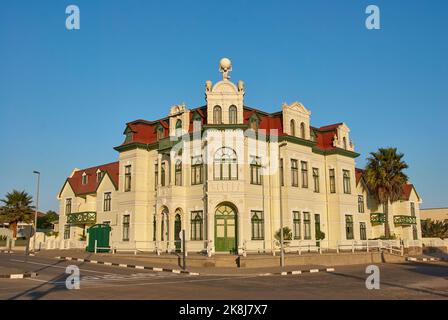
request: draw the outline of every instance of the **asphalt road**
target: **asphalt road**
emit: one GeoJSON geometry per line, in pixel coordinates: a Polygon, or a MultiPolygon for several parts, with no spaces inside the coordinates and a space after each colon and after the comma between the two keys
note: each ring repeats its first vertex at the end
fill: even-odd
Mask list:
{"type": "Polygon", "coordinates": [[[240,275],[236,276],[220,275],[201,275],[197,276],[140,270],[92,264],[74,261],[60,261],[55,259],[42,257],[30,257],[25,265],[23,254],[0,254],[0,269],[20,269],[39,273],[38,277],[29,279],[0,279],[0,300],[15,299],[135,299],[203,299],[207,300],[238,299],[399,299],[448,299],[448,262],[427,263],[379,264],[380,272],[380,290],[368,290],[365,285],[367,274],[365,273],[366,267],[362,265],[338,267],[334,273],[322,273],[281,276],[240,275]],[[80,270],[81,281],[79,290],[70,290],[66,288],[65,282],[68,275],[64,271],[68,265],[77,265],[80,270]]]}

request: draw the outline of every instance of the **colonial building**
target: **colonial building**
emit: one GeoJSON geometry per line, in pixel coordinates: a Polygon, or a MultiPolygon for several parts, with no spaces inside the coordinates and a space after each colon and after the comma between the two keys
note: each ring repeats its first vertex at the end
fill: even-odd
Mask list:
{"type": "MultiPolygon", "coordinates": [[[[345,241],[362,240],[380,237],[382,232],[381,208],[377,206],[364,187],[360,171],[355,170],[355,158],[359,156],[351,139],[349,127],[344,122],[316,128],[311,125],[311,112],[300,103],[283,104],[280,112],[268,113],[244,104],[245,86],[243,81],[231,82],[229,75],[233,66],[225,57],[220,63],[221,81],[214,84],[208,80],[205,85],[205,106],[189,109],[184,105],[173,106],[165,118],[153,121],[137,120],[126,124],[123,143],[114,149],[119,153],[117,162],[84,169],[75,169],[66,181],[58,196],[60,203],[60,233],[66,239],[86,236],[86,229],[93,224],[109,224],[111,228],[110,245],[114,247],[147,250],[174,250],[180,246],[180,231],[185,230],[189,251],[237,252],[243,249],[269,252],[276,247],[275,235],[283,224],[292,230],[290,246],[308,243],[314,245],[320,239],[329,247],[345,241]]],[[[400,239],[420,239],[418,220],[420,199],[412,185],[404,187],[403,201],[392,205],[390,220],[391,229],[400,239]]]]}

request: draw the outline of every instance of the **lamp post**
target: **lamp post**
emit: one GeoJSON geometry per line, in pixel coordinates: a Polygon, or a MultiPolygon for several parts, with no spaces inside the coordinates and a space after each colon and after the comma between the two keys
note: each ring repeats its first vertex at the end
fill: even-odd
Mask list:
{"type": "Polygon", "coordinates": [[[38,171],[33,171],[33,173],[37,175],[37,187],[36,204],[34,222],[34,229],[35,227],[34,233],[33,240],[34,238],[33,245],[33,249],[35,253],[36,249],[36,242],[37,224],[37,219],[39,203],[40,182],[40,172],[38,171]]]}
{"type": "MultiPolygon", "coordinates": [[[[279,172],[278,177],[279,175],[279,200],[280,206],[279,204],[280,210],[280,244],[281,254],[280,252],[281,259],[280,264],[281,268],[284,268],[285,264],[284,249],[284,237],[283,222],[282,201],[282,172],[279,172]]],[[[278,151],[278,161],[279,167],[281,162],[280,148],[285,146],[288,144],[285,142],[279,144],[278,151]]]]}

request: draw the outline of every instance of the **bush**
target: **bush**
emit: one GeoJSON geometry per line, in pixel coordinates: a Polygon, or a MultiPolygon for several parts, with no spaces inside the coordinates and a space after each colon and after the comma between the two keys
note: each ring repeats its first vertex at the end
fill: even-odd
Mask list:
{"type": "MultiPolygon", "coordinates": [[[[283,239],[284,241],[288,241],[292,240],[292,232],[290,228],[288,227],[283,227],[283,239]]],[[[275,234],[275,239],[279,241],[281,240],[281,229],[279,229],[275,234]]]]}

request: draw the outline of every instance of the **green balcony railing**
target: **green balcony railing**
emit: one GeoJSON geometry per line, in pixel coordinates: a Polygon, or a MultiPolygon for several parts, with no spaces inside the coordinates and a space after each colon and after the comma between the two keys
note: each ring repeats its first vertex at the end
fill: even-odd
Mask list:
{"type": "Polygon", "coordinates": [[[372,224],[381,224],[385,222],[385,214],[383,213],[371,213],[370,216],[370,220],[372,224]]]}
{"type": "Polygon", "coordinates": [[[67,215],[67,223],[72,224],[95,224],[96,222],[96,212],[90,212],[84,212],[72,213],[67,215]]]}
{"type": "Polygon", "coordinates": [[[417,223],[416,217],[415,216],[401,215],[396,215],[392,218],[394,219],[394,224],[400,226],[412,225],[416,225],[417,223]]]}

